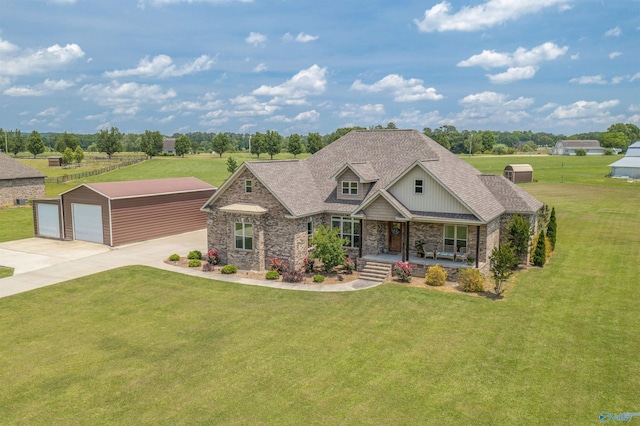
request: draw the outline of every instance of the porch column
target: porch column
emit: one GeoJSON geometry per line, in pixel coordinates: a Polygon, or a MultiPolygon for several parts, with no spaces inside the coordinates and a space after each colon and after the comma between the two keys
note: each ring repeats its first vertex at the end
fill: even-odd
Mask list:
{"type": "Polygon", "coordinates": [[[475,255],[476,261],[475,268],[478,269],[479,267],[479,258],[480,234],[480,226],[477,226],[476,229],[476,257],[475,255]]]}
{"type": "Polygon", "coordinates": [[[405,228],[404,226],[405,231],[402,238],[402,260],[403,262],[407,262],[409,257],[409,222],[405,222],[405,228]]]}
{"type": "Polygon", "coordinates": [[[364,237],[365,239],[364,232],[363,221],[361,218],[359,221],[360,231],[360,235],[359,254],[359,258],[362,258],[363,250],[362,245],[363,247],[364,237]]]}

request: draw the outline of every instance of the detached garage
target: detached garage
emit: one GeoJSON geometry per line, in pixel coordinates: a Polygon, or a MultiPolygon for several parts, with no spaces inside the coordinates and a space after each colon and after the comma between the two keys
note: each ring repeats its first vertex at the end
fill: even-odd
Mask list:
{"type": "MultiPolygon", "coordinates": [[[[116,246],[206,228],[208,215],[199,209],[215,191],[215,187],[198,179],[191,178],[179,178],[83,184],[61,194],[62,233],[61,238],[67,240],[82,240],[116,246]]],[[[41,231],[49,229],[53,226],[38,219],[33,221],[36,226],[36,236],[48,236],[41,231]]],[[[36,203],[39,209],[47,200],[40,200],[36,203]]]]}

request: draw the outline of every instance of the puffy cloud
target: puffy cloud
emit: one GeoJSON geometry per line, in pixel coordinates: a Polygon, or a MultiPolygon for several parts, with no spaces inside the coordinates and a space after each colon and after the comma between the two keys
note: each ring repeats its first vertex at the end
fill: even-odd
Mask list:
{"type": "Polygon", "coordinates": [[[513,66],[520,67],[536,65],[544,61],[554,60],[565,54],[568,50],[568,46],[560,47],[551,42],[547,42],[528,50],[522,47],[517,48],[513,53],[496,52],[492,50],[484,50],[481,54],[474,55],[469,58],[458,63],[457,66],[462,67],[467,67],[478,66],[486,69],[513,66]]]}
{"type": "Polygon", "coordinates": [[[317,40],[320,36],[313,36],[302,32],[297,35],[295,40],[298,42],[305,43],[317,40]]]}
{"type": "Polygon", "coordinates": [[[51,93],[54,91],[64,90],[75,85],[76,83],[62,79],[57,81],[46,79],[43,83],[35,86],[17,86],[6,89],[3,93],[8,96],[16,97],[29,96],[43,96],[51,93]]]}
{"type": "Polygon", "coordinates": [[[462,124],[499,122],[503,123],[510,122],[519,122],[531,116],[526,110],[534,103],[534,99],[530,98],[520,97],[511,101],[506,94],[494,92],[487,91],[468,95],[458,102],[464,107],[463,111],[456,115],[455,123],[462,124]]]}
{"type": "Polygon", "coordinates": [[[539,67],[533,66],[527,66],[523,67],[510,67],[506,72],[490,75],[492,74],[487,75],[489,79],[492,83],[503,84],[507,84],[516,81],[524,79],[529,79],[534,77],[539,67]]]}
{"type": "Polygon", "coordinates": [[[443,124],[443,117],[441,117],[438,110],[424,113],[416,109],[412,109],[410,110],[402,111],[400,115],[391,119],[399,128],[414,128],[435,127],[438,125],[443,124]]]}
{"type": "Polygon", "coordinates": [[[113,112],[120,115],[134,115],[139,111],[142,104],[150,104],[163,103],[170,99],[176,97],[176,92],[172,89],[165,89],[158,85],[147,85],[130,82],[128,83],[121,83],[114,81],[109,84],[92,84],[84,86],[78,91],[85,101],[93,101],[100,105],[111,107],[113,112]]]}
{"type": "Polygon", "coordinates": [[[282,122],[286,123],[303,122],[313,122],[317,121],[321,114],[314,110],[309,110],[311,111],[306,111],[298,114],[292,118],[288,117],[284,115],[280,115],[274,116],[265,120],[267,122],[282,122]]]}
{"type": "Polygon", "coordinates": [[[62,46],[56,44],[52,46],[34,51],[24,52],[20,52],[17,46],[5,41],[0,40],[0,68],[0,75],[10,76],[14,77],[24,75],[35,74],[45,72],[50,72],[52,68],[60,67],[70,63],[84,56],[82,49],[76,44],[69,44],[62,46]]]}
{"type": "Polygon", "coordinates": [[[581,100],[568,105],[562,105],[557,107],[547,118],[563,120],[570,119],[592,119],[600,121],[604,118],[611,118],[609,110],[619,104],[619,100],[612,100],[601,102],[581,100]]]}
{"type": "Polygon", "coordinates": [[[307,69],[301,70],[290,79],[279,85],[273,86],[263,85],[253,91],[251,95],[264,96],[274,96],[274,103],[287,103],[302,104],[306,96],[313,95],[320,95],[325,91],[327,82],[326,77],[327,68],[322,68],[315,64],[307,69]]]}
{"type": "Polygon", "coordinates": [[[3,94],[8,96],[15,97],[40,96],[43,96],[47,94],[47,91],[26,86],[16,86],[7,89],[3,91],[3,94]]]}
{"type": "Polygon", "coordinates": [[[617,37],[621,35],[622,33],[621,27],[617,26],[609,30],[604,33],[604,36],[609,37],[617,37]]]}
{"type": "Polygon", "coordinates": [[[246,43],[251,44],[255,46],[264,46],[267,40],[267,36],[257,32],[250,32],[249,36],[245,38],[246,43]]]}
{"type": "Polygon", "coordinates": [[[364,121],[378,121],[385,113],[385,108],[383,104],[372,104],[360,105],[348,103],[342,106],[342,110],[337,114],[341,118],[356,118],[361,119],[364,121]]]}
{"type": "Polygon", "coordinates": [[[75,83],[73,82],[62,79],[57,81],[46,79],[43,84],[44,87],[50,90],[56,91],[60,90],[64,90],[71,87],[75,85],[75,83]]]}
{"type": "Polygon", "coordinates": [[[267,68],[266,64],[262,63],[261,63],[254,67],[253,72],[260,73],[258,72],[263,72],[267,70],[267,68]]]}
{"type": "Polygon", "coordinates": [[[616,58],[617,57],[622,55],[622,52],[612,52],[609,54],[609,58],[612,59],[616,58]]]}
{"type": "Polygon", "coordinates": [[[280,107],[275,105],[271,105],[265,102],[260,102],[255,96],[245,95],[240,95],[230,100],[231,104],[234,105],[235,109],[230,111],[223,111],[224,114],[237,117],[273,115],[271,114],[280,109],[280,107]]]}
{"type": "Polygon", "coordinates": [[[150,60],[148,56],[141,59],[137,67],[129,69],[104,72],[105,76],[109,78],[116,78],[130,76],[138,76],[163,78],[174,77],[178,77],[203,71],[209,70],[216,61],[207,55],[201,55],[192,62],[184,64],[182,67],[177,67],[173,62],[172,58],[166,55],[158,55],[150,60]]]}
{"type": "Polygon", "coordinates": [[[437,93],[435,88],[424,88],[422,79],[413,78],[406,80],[401,76],[396,74],[389,74],[377,82],[370,85],[365,84],[359,79],[354,82],[351,87],[352,90],[362,91],[371,93],[375,93],[385,91],[391,92],[394,97],[394,101],[399,102],[405,102],[425,100],[439,100],[444,97],[437,93]]]}
{"type": "Polygon", "coordinates": [[[420,32],[467,31],[475,31],[491,27],[508,21],[517,19],[525,15],[535,13],[547,7],[557,5],[561,7],[566,4],[569,0],[490,0],[482,4],[473,7],[465,6],[455,13],[451,13],[451,5],[447,0],[437,4],[425,11],[423,20],[414,19],[414,21],[420,32]]]}

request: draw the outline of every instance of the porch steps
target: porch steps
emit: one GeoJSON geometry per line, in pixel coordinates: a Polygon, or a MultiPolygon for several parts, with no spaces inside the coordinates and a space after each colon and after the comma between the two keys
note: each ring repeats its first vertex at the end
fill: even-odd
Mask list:
{"type": "Polygon", "coordinates": [[[359,278],[364,280],[382,282],[388,279],[391,274],[391,265],[388,264],[369,261],[367,261],[363,269],[359,274],[359,278]]]}

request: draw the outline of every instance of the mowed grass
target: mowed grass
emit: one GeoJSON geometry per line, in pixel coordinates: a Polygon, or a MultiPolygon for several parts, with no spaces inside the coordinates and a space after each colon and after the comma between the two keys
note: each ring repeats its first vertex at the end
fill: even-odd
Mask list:
{"type": "MultiPolygon", "coordinates": [[[[34,235],[33,218],[32,207],[28,205],[0,209],[0,242],[10,241],[33,237],[34,235]]],[[[0,258],[0,266],[2,262],[0,258]]]]}
{"type": "Polygon", "coordinates": [[[637,305],[640,295],[640,195],[635,184],[590,185],[538,183],[525,188],[558,211],[558,247],[547,267],[519,274],[503,302],[392,284],[354,293],[312,293],[259,288],[192,277],[143,267],[124,268],[5,298],[0,300],[0,383],[0,420],[10,424],[427,424],[597,424],[600,411],[617,413],[638,411],[640,324],[637,305]]]}

